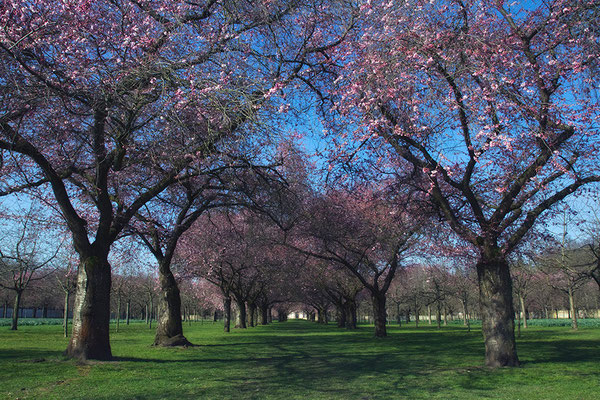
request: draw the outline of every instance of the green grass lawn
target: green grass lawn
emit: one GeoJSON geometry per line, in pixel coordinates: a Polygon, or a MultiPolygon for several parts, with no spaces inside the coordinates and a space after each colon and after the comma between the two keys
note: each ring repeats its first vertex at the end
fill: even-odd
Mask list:
{"type": "Polygon", "coordinates": [[[491,370],[483,367],[483,345],[480,331],[467,332],[462,326],[443,327],[440,331],[431,326],[390,328],[389,337],[377,340],[372,334],[372,327],[364,326],[353,332],[303,321],[290,321],[223,334],[221,324],[203,323],[185,327],[187,338],[200,346],[183,349],[151,348],[154,331],[141,324],[121,325],[121,332],[112,334],[112,351],[117,360],[110,362],[90,362],[82,366],[61,356],[68,340],[62,337],[60,326],[23,326],[16,332],[0,327],[0,399],[304,399],[600,399],[600,328],[583,328],[576,332],[564,327],[532,327],[523,332],[518,342],[518,353],[523,364],[521,368],[491,370]]]}

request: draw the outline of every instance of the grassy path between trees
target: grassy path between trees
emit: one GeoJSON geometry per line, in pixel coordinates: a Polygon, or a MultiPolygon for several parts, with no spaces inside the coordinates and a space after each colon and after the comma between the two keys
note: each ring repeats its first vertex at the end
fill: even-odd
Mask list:
{"type": "Polygon", "coordinates": [[[91,362],[82,366],[61,356],[68,340],[61,336],[61,326],[23,326],[15,333],[2,326],[0,330],[0,399],[19,399],[364,399],[600,399],[600,328],[584,328],[574,333],[568,328],[531,327],[518,339],[518,350],[523,366],[515,369],[490,370],[482,366],[484,353],[481,332],[474,329],[470,334],[461,326],[443,327],[441,331],[426,325],[415,330],[414,325],[391,328],[389,338],[377,339],[372,336],[372,327],[363,326],[353,332],[303,321],[289,321],[223,334],[221,324],[197,323],[184,327],[187,338],[200,346],[183,349],[151,348],[154,331],[139,323],[128,326],[122,325],[119,333],[112,332],[112,351],[117,360],[110,362],[91,362]]]}

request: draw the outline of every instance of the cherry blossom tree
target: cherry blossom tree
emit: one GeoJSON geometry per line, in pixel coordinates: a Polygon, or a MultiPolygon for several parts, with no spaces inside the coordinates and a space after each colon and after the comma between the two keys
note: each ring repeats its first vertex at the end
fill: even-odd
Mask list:
{"type": "Polygon", "coordinates": [[[172,184],[186,178],[188,165],[218,151],[222,138],[234,136],[285,83],[305,68],[305,60],[325,49],[322,39],[333,40],[344,32],[321,28],[320,21],[330,14],[327,7],[311,7],[311,2],[283,1],[240,2],[218,1],[144,1],[56,2],[43,0],[26,3],[10,0],[1,4],[0,68],[1,74],[0,144],[2,175],[0,194],[29,191],[58,208],[73,237],[74,246],[80,257],[79,274],[72,336],[66,353],[74,358],[111,359],[108,327],[110,314],[110,270],[108,255],[111,247],[134,216],[145,204],[172,184]]]}
{"type": "Polygon", "coordinates": [[[354,36],[332,51],[332,64],[337,62],[340,68],[331,93],[337,101],[335,107],[346,122],[331,127],[343,129],[339,143],[341,148],[372,150],[378,157],[389,161],[386,167],[409,172],[427,182],[422,188],[454,231],[478,251],[477,267],[487,366],[518,366],[514,330],[512,292],[509,266],[506,259],[540,218],[549,215],[548,209],[582,187],[599,181],[598,88],[598,8],[594,1],[556,0],[529,4],[482,0],[436,1],[360,1],[361,13],[354,36]]]}
{"type": "Polygon", "coordinates": [[[407,255],[415,240],[414,236],[421,226],[420,219],[410,215],[411,201],[410,194],[387,200],[383,192],[377,192],[362,186],[358,186],[349,191],[342,189],[338,190],[332,189],[323,197],[317,197],[307,205],[305,223],[299,225],[294,239],[288,243],[302,253],[344,267],[359,280],[371,295],[375,322],[375,336],[386,337],[386,294],[392,282],[402,257],[407,255]]]}

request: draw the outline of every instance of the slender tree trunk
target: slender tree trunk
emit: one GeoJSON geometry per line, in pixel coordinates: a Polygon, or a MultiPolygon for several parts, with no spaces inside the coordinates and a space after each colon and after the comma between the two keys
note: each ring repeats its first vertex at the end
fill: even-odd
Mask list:
{"type": "Polygon", "coordinates": [[[176,346],[188,346],[192,344],[187,340],[183,334],[181,311],[181,300],[179,288],[170,268],[170,264],[167,260],[159,263],[159,286],[157,326],[154,342],[154,346],[163,346],[167,347],[176,346]]]}
{"type": "Polygon", "coordinates": [[[517,312],[517,337],[521,338],[521,316],[520,312],[517,312]]]}
{"type": "Polygon", "coordinates": [[[387,337],[386,324],[386,298],[385,294],[378,293],[378,294],[372,296],[373,310],[375,330],[375,337],[387,337]]]}
{"type": "Polygon", "coordinates": [[[146,302],[144,311],[145,315],[145,323],[148,324],[149,322],[149,318],[148,305],[146,302]]]}
{"type": "Polygon", "coordinates": [[[22,290],[17,290],[15,296],[14,304],[13,309],[11,326],[10,330],[17,330],[18,324],[20,305],[21,300],[22,296],[22,290]]]}
{"type": "Polygon", "coordinates": [[[521,295],[519,295],[519,299],[522,316],[523,322],[523,328],[526,329],[527,329],[527,318],[525,304],[525,300],[523,296],[521,295]]]}
{"type": "Polygon", "coordinates": [[[250,303],[248,304],[249,314],[249,323],[250,327],[255,327],[256,325],[256,319],[255,319],[257,307],[255,303],[250,303]]]}
{"type": "Polygon", "coordinates": [[[268,309],[267,315],[268,323],[272,323],[273,320],[272,309],[270,306],[268,309]]]}
{"type": "Polygon", "coordinates": [[[154,302],[152,297],[150,297],[149,302],[150,300],[149,309],[149,320],[148,318],[149,324],[148,326],[150,330],[152,327],[152,323],[154,316],[154,302]]]}
{"type": "Polygon", "coordinates": [[[68,317],[69,309],[70,293],[67,289],[65,292],[64,308],[63,323],[64,337],[67,338],[68,336],[68,317]]]}
{"type": "Polygon", "coordinates": [[[246,329],[247,327],[247,312],[246,305],[244,301],[236,300],[236,302],[238,309],[237,319],[235,327],[237,328],[246,329]]]}
{"type": "Polygon", "coordinates": [[[411,309],[407,308],[406,313],[406,322],[407,324],[410,323],[411,318],[410,317],[410,310],[411,309]]]}
{"type": "Polygon", "coordinates": [[[431,325],[432,323],[432,318],[431,305],[429,305],[427,306],[428,314],[428,324],[431,325]]]}
{"type": "Polygon", "coordinates": [[[337,325],[340,329],[346,326],[346,321],[347,317],[346,313],[346,309],[343,304],[342,304],[337,307],[337,325]]]}
{"type": "Polygon", "coordinates": [[[231,298],[227,296],[224,299],[224,332],[230,332],[231,318],[231,298]]]}
{"type": "Polygon", "coordinates": [[[417,328],[419,327],[420,315],[420,306],[419,308],[418,303],[415,299],[415,308],[414,306],[415,314],[415,327],[417,328]]]}
{"type": "Polygon", "coordinates": [[[514,313],[512,289],[512,285],[508,263],[500,254],[500,250],[496,247],[485,249],[481,258],[477,264],[477,268],[482,319],[482,330],[484,338],[486,353],[486,365],[491,367],[518,366],[519,362],[517,355],[514,327],[514,313]]]}
{"type": "Polygon", "coordinates": [[[37,307],[33,307],[32,312],[32,318],[37,318],[37,307]]]}
{"type": "Polygon", "coordinates": [[[401,326],[402,321],[401,323],[402,318],[401,314],[400,303],[398,303],[397,302],[396,307],[397,323],[400,328],[401,326]]]}
{"type": "Polygon", "coordinates": [[[126,306],[126,325],[129,325],[130,321],[130,310],[131,300],[129,299],[127,299],[126,306]]]}
{"type": "Polygon", "coordinates": [[[71,338],[65,354],[72,358],[83,360],[89,359],[104,360],[111,360],[112,356],[109,338],[110,312],[111,269],[107,259],[108,251],[98,254],[82,255],[78,269],[77,286],[74,304],[71,338]]]}
{"type": "Polygon", "coordinates": [[[569,309],[570,315],[572,322],[572,328],[573,330],[577,330],[578,328],[577,311],[576,312],[575,301],[574,292],[571,286],[568,289],[569,305],[569,309]]]}
{"type": "Polygon", "coordinates": [[[9,302],[5,300],[4,302],[3,311],[3,318],[7,318],[8,303],[9,302]]]}
{"type": "Polygon", "coordinates": [[[117,300],[116,322],[116,330],[117,334],[119,332],[120,322],[121,304],[121,299],[120,295],[118,295],[117,300]]]}
{"type": "Polygon", "coordinates": [[[48,319],[48,305],[46,304],[44,304],[42,310],[42,317],[46,319],[47,317],[48,319]]]}
{"type": "Polygon", "coordinates": [[[467,317],[468,319],[467,312],[467,304],[465,300],[461,301],[463,309],[463,325],[466,326],[467,326],[467,317]]]}
{"type": "Polygon", "coordinates": [[[260,304],[260,324],[263,325],[267,325],[269,321],[268,320],[268,313],[269,309],[267,304],[260,304]]]}

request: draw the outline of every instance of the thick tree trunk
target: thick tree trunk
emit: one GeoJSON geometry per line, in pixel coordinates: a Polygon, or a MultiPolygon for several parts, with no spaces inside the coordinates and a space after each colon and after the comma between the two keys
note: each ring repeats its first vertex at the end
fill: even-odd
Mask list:
{"type": "Polygon", "coordinates": [[[237,328],[246,329],[247,327],[247,316],[246,305],[244,301],[236,300],[236,302],[238,309],[237,319],[235,327],[237,328]]]}
{"type": "Polygon", "coordinates": [[[224,299],[224,313],[223,311],[224,317],[224,332],[230,332],[231,318],[231,298],[227,296],[224,299]]]}
{"type": "Polygon", "coordinates": [[[167,347],[176,346],[188,346],[192,344],[187,340],[183,334],[181,314],[181,300],[179,288],[168,263],[161,263],[159,266],[159,281],[160,291],[158,301],[157,327],[154,342],[154,346],[163,346],[167,347]]]}
{"type": "Polygon", "coordinates": [[[322,308],[317,308],[317,323],[319,324],[323,324],[324,322],[323,314],[324,312],[322,308]]]}
{"type": "Polygon", "coordinates": [[[67,338],[68,336],[68,319],[69,307],[70,293],[69,291],[65,291],[64,310],[63,321],[64,337],[67,338]]]}
{"type": "Polygon", "coordinates": [[[277,314],[278,322],[285,322],[287,319],[287,315],[285,311],[280,309],[278,311],[277,309],[277,314]]]}
{"type": "Polygon", "coordinates": [[[527,318],[525,305],[525,301],[523,296],[521,295],[519,295],[519,299],[522,316],[523,322],[523,328],[526,329],[527,329],[527,318]]]}
{"type": "Polygon", "coordinates": [[[18,324],[19,312],[20,308],[20,304],[22,296],[22,292],[21,290],[17,290],[15,296],[14,304],[13,309],[11,326],[10,330],[17,330],[18,324]]]}
{"type": "Polygon", "coordinates": [[[90,359],[103,360],[110,360],[112,356],[109,338],[110,307],[111,271],[107,258],[108,253],[98,255],[87,255],[81,257],[78,270],[77,287],[74,305],[72,327],[72,335],[66,351],[67,356],[82,360],[90,359]]]}
{"type": "Polygon", "coordinates": [[[260,324],[263,325],[267,325],[269,321],[268,320],[268,312],[269,310],[268,305],[264,304],[261,304],[260,307],[260,324]]]}
{"type": "Polygon", "coordinates": [[[491,367],[518,366],[519,362],[517,355],[514,328],[514,315],[512,285],[508,263],[499,253],[499,248],[486,249],[477,264],[482,323],[482,330],[484,338],[486,353],[486,365],[491,367]]]}
{"type": "Polygon", "coordinates": [[[273,308],[269,307],[267,314],[268,323],[272,323],[273,320],[272,309],[273,308]]]}
{"type": "Polygon", "coordinates": [[[373,310],[375,330],[375,337],[387,337],[386,324],[386,298],[385,294],[378,294],[376,295],[372,295],[373,310]]]}
{"type": "Polygon", "coordinates": [[[572,321],[572,329],[577,331],[578,327],[577,313],[575,305],[575,300],[574,293],[572,287],[569,287],[568,289],[569,305],[569,309],[570,317],[572,321]]]}
{"type": "Polygon", "coordinates": [[[346,329],[356,329],[357,327],[357,312],[356,303],[353,301],[347,301],[344,306],[345,306],[345,312],[346,318],[345,325],[346,329]]]}

